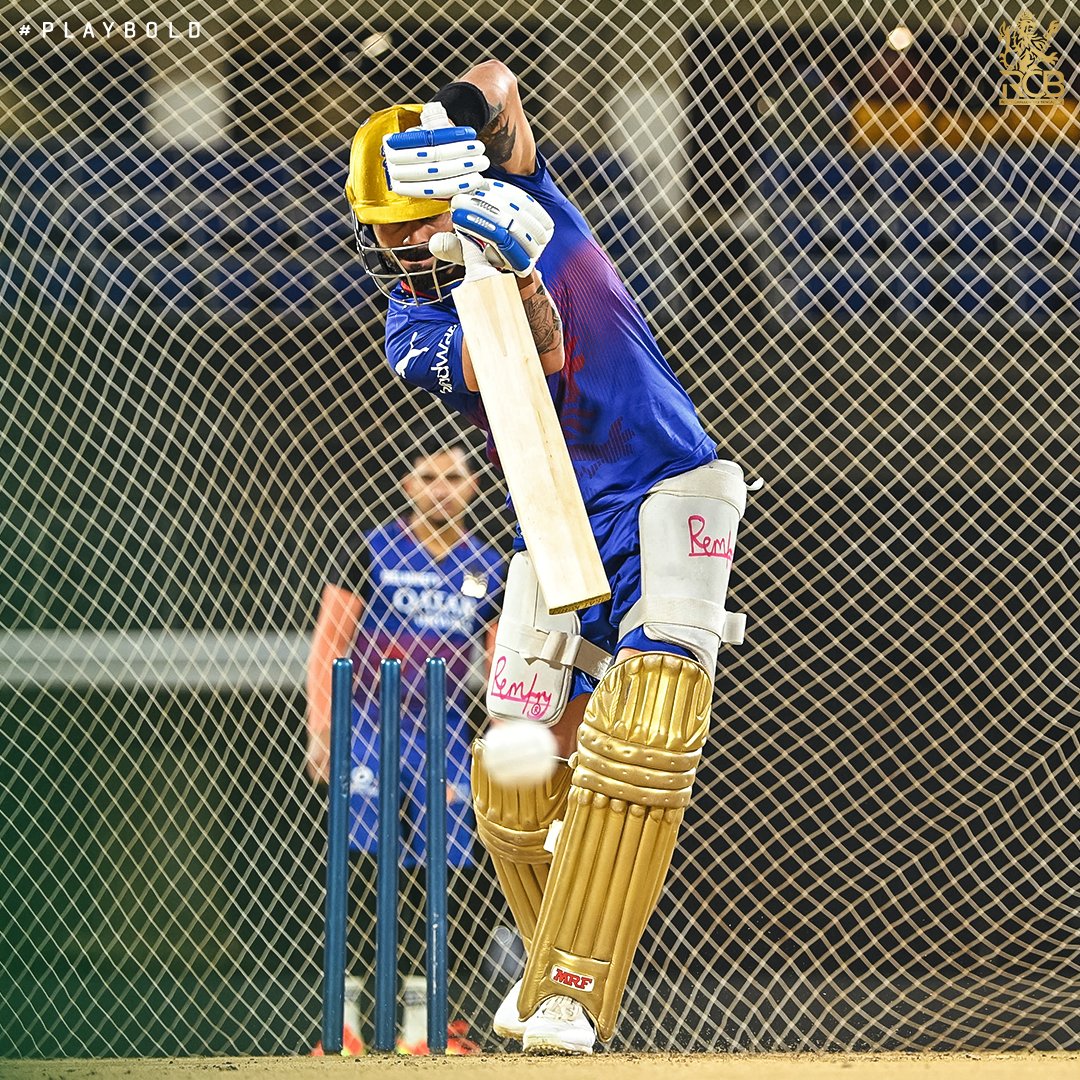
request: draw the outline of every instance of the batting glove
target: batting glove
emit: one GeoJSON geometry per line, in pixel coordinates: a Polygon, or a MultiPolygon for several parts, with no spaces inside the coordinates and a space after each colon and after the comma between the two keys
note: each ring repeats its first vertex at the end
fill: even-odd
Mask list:
{"type": "Polygon", "coordinates": [[[472,127],[445,127],[432,130],[418,127],[383,138],[383,159],[389,187],[394,193],[415,198],[449,200],[456,195],[470,192],[487,183],[481,174],[491,164],[485,154],[485,148],[472,127]]]}
{"type": "MultiPolygon", "coordinates": [[[[480,244],[489,262],[501,268],[509,269],[522,278],[530,274],[553,233],[554,224],[550,216],[539,202],[516,186],[500,181],[485,181],[485,186],[471,193],[454,197],[451,202],[452,221],[456,232],[480,244]]],[[[443,258],[460,261],[442,253],[443,258]]]]}

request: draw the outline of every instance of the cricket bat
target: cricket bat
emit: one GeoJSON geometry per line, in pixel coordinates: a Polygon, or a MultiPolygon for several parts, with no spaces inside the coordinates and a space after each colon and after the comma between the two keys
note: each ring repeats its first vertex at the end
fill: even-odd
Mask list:
{"type": "MultiPolygon", "coordinates": [[[[610,599],[611,591],[524,309],[513,276],[495,271],[472,241],[463,238],[467,274],[453,295],[492,437],[549,614],[576,610],[610,599]]],[[[424,127],[437,127],[447,123],[444,112],[429,118],[425,105],[424,127]]]]}

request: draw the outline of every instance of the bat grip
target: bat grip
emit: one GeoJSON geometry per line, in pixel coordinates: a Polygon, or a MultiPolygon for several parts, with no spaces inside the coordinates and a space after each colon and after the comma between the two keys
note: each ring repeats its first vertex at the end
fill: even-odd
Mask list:
{"type": "MultiPolygon", "coordinates": [[[[459,235],[466,271],[465,280],[474,281],[497,275],[498,271],[488,263],[479,246],[469,238],[459,235]]],[[[428,131],[451,126],[450,120],[442,102],[436,101],[428,101],[421,110],[421,126],[428,131]]]]}
{"type": "Polygon", "coordinates": [[[421,108],[421,126],[428,131],[451,126],[448,115],[442,102],[436,101],[430,101],[421,108]]]}
{"type": "Polygon", "coordinates": [[[476,281],[489,277],[499,276],[499,272],[486,259],[481,248],[469,236],[464,236],[459,233],[466,272],[465,281],[476,281]]]}

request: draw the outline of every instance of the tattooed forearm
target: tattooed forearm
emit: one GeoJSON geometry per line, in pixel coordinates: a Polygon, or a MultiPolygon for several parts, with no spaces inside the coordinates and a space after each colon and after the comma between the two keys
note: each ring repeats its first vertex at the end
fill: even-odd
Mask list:
{"type": "Polygon", "coordinates": [[[541,287],[533,294],[523,299],[523,305],[538,353],[542,355],[559,347],[561,343],[562,333],[561,320],[546,291],[541,287]]]}
{"type": "Polygon", "coordinates": [[[503,114],[504,110],[503,102],[492,106],[493,114],[492,119],[479,135],[485,145],[487,156],[493,166],[500,166],[509,161],[513,154],[516,142],[516,134],[509,124],[509,118],[503,114]]]}

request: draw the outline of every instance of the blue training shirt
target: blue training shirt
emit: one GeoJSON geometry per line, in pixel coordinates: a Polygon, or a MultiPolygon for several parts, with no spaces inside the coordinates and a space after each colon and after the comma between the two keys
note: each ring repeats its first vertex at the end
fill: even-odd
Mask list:
{"type": "Polygon", "coordinates": [[[407,717],[416,718],[423,714],[425,662],[428,656],[442,656],[447,662],[447,687],[450,708],[462,716],[467,708],[467,687],[473,647],[482,640],[482,631],[499,611],[503,582],[503,558],[495,549],[467,535],[442,559],[437,559],[418,540],[403,521],[393,521],[368,532],[352,536],[337,555],[328,576],[329,583],[356,593],[365,600],[352,657],[363,711],[375,715],[380,659],[395,658],[402,662],[402,705],[407,717]]]}
{"type": "MultiPolygon", "coordinates": [[[[554,234],[537,264],[562,320],[565,356],[564,368],[547,379],[587,510],[592,518],[636,503],[653,484],[715,459],[715,447],[699,421],[693,405],[661,353],[645,321],[605,252],[599,247],[582,215],[556,186],[539,152],[536,171],[527,178],[491,168],[487,175],[519,187],[541,203],[555,222],[554,234]]],[[[462,368],[462,331],[451,300],[421,305],[413,304],[399,285],[391,297],[386,326],[386,358],[400,377],[439,396],[447,407],[488,432],[480,396],[466,388],[462,368]]],[[[488,433],[488,455],[497,466],[497,458],[488,433]]]]}

